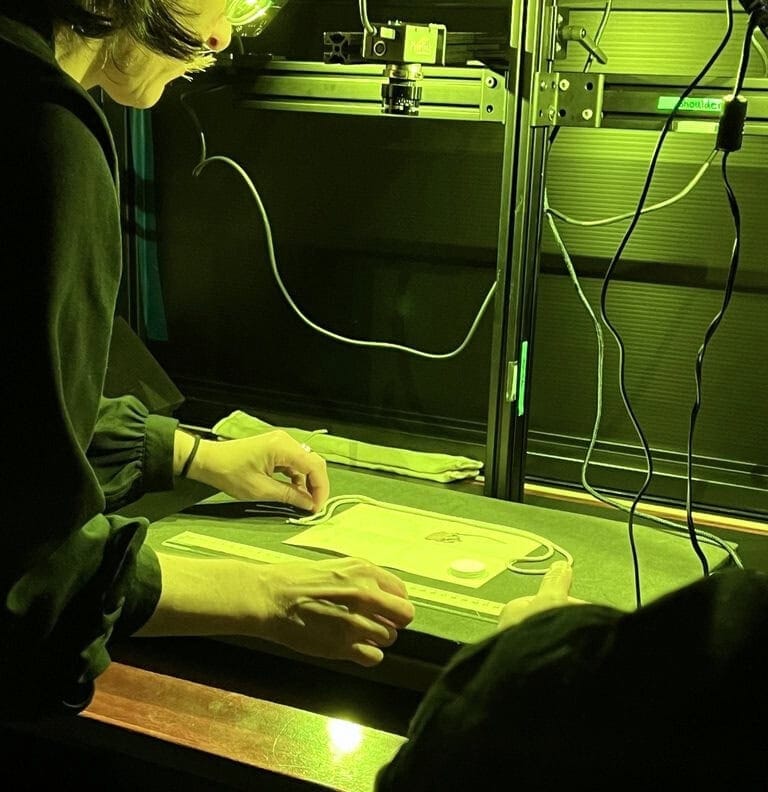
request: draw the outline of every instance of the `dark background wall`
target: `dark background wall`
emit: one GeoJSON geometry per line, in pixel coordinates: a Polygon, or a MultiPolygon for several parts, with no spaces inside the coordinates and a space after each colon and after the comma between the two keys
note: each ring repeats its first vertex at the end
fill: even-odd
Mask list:
{"type": "MultiPolygon", "coordinates": [[[[650,492],[677,502],[685,498],[685,452],[691,411],[695,398],[694,362],[707,327],[720,309],[735,235],[718,160],[691,194],[678,204],[642,219],[623,255],[608,294],[607,311],[626,343],[627,392],[653,450],[656,470],[650,492]]],[[[741,256],[732,301],[705,358],[701,409],[694,441],[695,498],[703,503],[765,513],[768,508],[768,403],[763,395],[768,385],[767,351],[768,259],[763,235],[765,202],[768,196],[768,137],[750,134],[741,150],[730,157],[729,174],[742,214],[741,256]]],[[[549,229],[545,228],[528,474],[545,478],[578,480],[583,450],[592,432],[596,406],[596,340],[589,317],[579,302],[549,229]]],[[[616,1],[601,43],[609,57],[608,65],[593,64],[593,72],[642,75],[680,75],[686,85],[708,60],[727,28],[724,2],[616,1]]],[[[562,129],[551,152],[548,182],[550,205],[580,220],[607,217],[635,209],[659,133],[620,129],[584,130],[562,129]]],[[[616,345],[606,331],[604,410],[598,449],[590,476],[592,482],[623,490],[631,480],[638,489],[645,473],[637,438],[619,396],[616,345]]],[[[602,278],[627,226],[623,223],[595,228],[559,226],[593,308],[597,311],[602,278]]],[[[674,196],[691,180],[714,147],[711,134],[677,133],[667,138],[646,206],[674,196]]],[[[733,85],[746,18],[737,5],[732,40],[711,70],[708,80],[733,85]]],[[[571,22],[596,31],[604,4],[574,0],[563,5],[571,10],[571,22]]],[[[753,48],[748,76],[764,87],[768,69],[764,54],[753,48]]],[[[577,69],[584,55],[571,46],[567,63],[577,69]]]]}
{"type": "MultiPolygon", "coordinates": [[[[494,280],[501,126],[430,121],[404,125],[401,120],[258,111],[233,107],[231,94],[224,91],[191,99],[208,139],[209,152],[226,152],[250,174],[267,208],[280,276],[293,300],[307,317],[324,328],[351,338],[395,342],[431,352],[445,352],[459,346],[494,280]]],[[[179,378],[241,388],[249,401],[286,408],[292,403],[301,411],[387,421],[399,417],[446,430],[454,423],[466,426],[480,438],[487,408],[491,311],[465,353],[450,361],[427,361],[399,352],[350,346],[322,336],[300,321],[278,288],[267,254],[264,226],[256,204],[238,172],[215,161],[197,179],[190,174],[198,155],[192,126],[170,98],[156,113],[159,238],[164,297],[169,316],[169,340],[154,349],[179,378]]]]}

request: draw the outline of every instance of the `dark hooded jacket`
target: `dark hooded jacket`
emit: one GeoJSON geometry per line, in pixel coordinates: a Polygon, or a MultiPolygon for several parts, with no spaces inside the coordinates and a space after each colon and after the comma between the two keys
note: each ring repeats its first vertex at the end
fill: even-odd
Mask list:
{"type": "Polygon", "coordinates": [[[392,762],[380,771],[375,792],[465,792],[469,790],[671,790],[768,790],[768,575],[757,571],[730,569],[691,584],[629,613],[603,606],[582,605],[550,609],[458,652],[426,695],[411,724],[408,738],[392,762]]]}
{"type": "Polygon", "coordinates": [[[173,488],[172,454],[175,419],[151,415],[136,398],[105,399],[102,395],[121,271],[121,240],[117,160],[113,140],[103,113],[90,94],[58,68],[49,31],[37,30],[0,14],[0,62],[4,73],[0,117],[0,258],[4,299],[0,319],[3,369],[2,452],[4,458],[0,512],[0,720],[35,717],[43,713],[78,712],[91,700],[94,679],[110,664],[108,648],[112,635],[131,634],[149,618],[158,600],[161,582],[157,557],[145,543],[147,520],[117,516],[121,506],[148,491],[173,488]]]}

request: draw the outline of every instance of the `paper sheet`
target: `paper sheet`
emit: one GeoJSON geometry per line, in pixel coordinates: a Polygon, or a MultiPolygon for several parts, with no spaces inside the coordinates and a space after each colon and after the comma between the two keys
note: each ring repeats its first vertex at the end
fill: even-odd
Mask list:
{"type": "Polygon", "coordinates": [[[366,559],[378,565],[471,588],[478,588],[506,569],[507,565],[527,556],[541,545],[535,540],[482,526],[487,524],[469,524],[465,521],[453,523],[448,516],[396,511],[368,504],[357,504],[286,540],[286,544],[329,551],[366,559]],[[479,577],[462,577],[451,571],[451,564],[462,559],[478,561],[485,565],[485,572],[479,577]]]}

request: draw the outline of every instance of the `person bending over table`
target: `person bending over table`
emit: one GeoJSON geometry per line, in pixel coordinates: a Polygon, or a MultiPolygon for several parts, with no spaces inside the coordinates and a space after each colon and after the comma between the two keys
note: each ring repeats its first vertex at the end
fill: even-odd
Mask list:
{"type": "Polygon", "coordinates": [[[136,398],[106,399],[102,394],[121,272],[122,245],[115,145],[104,115],[87,91],[98,88],[122,106],[152,108],[169,82],[211,64],[213,54],[228,47],[232,32],[229,0],[0,0],[0,59],[3,71],[2,145],[0,149],[0,229],[6,309],[2,313],[4,489],[0,509],[0,722],[81,711],[91,701],[95,680],[110,664],[109,645],[113,637],[230,634],[261,637],[310,655],[374,666],[414,614],[400,578],[361,559],[343,559],[262,567],[234,560],[207,560],[155,554],[146,543],[147,519],[120,517],[120,508],[147,492],[171,489],[181,474],[239,498],[286,502],[311,511],[322,507],[330,492],[324,460],[283,433],[227,442],[197,441],[169,417],[151,415],[136,398]]]}

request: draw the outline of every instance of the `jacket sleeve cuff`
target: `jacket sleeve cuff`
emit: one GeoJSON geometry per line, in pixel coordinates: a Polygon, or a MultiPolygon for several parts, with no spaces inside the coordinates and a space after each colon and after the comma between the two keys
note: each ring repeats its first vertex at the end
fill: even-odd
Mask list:
{"type": "Polygon", "coordinates": [[[125,593],[124,605],[118,622],[115,626],[115,635],[126,637],[132,635],[147,622],[154,612],[159,601],[162,585],[160,565],[156,553],[151,547],[144,543],[140,548],[137,554],[134,573],[131,577],[129,586],[125,593]]]}
{"type": "Polygon", "coordinates": [[[173,463],[174,435],[179,423],[177,419],[165,416],[149,415],[146,420],[144,458],[143,465],[144,488],[146,492],[171,490],[174,486],[173,463]]]}

